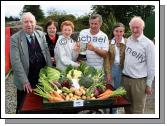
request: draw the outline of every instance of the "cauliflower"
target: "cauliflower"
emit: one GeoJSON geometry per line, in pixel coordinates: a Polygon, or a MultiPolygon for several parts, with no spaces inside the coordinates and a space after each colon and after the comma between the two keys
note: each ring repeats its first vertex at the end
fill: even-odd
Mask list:
{"type": "Polygon", "coordinates": [[[77,79],[78,81],[79,77],[81,77],[82,73],[81,71],[75,70],[70,70],[67,75],[67,79],[68,78],[72,80],[73,79],[77,79]]]}
{"type": "Polygon", "coordinates": [[[73,69],[69,71],[67,75],[67,79],[68,77],[71,81],[72,79],[73,85],[74,87],[78,89],[79,89],[80,85],[79,84],[79,77],[83,76],[82,75],[82,72],[77,70],[76,70],[73,69]]]}

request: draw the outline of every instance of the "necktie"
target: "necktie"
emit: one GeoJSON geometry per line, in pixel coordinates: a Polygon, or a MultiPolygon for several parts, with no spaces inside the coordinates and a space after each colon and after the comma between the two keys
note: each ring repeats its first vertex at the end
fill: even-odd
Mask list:
{"type": "Polygon", "coordinates": [[[31,40],[30,43],[33,48],[35,47],[35,43],[34,39],[32,35],[30,35],[31,40]]]}

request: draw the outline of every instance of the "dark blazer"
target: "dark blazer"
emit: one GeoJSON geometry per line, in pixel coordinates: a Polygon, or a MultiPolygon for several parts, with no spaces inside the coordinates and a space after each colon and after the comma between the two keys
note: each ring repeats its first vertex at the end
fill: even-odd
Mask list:
{"type": "Polygon", "coordinates": [[[58,38],[58,34],[56,34],[56,38],[54,44],[49,37],[49,35],[47,33],[45,36],[46,38],[46,42],[47,40],[49,50],[51,57],[54,57],[54,49],[58,38]]]}
{"type": "MultiPolygon", "coordinates": [[[[18,32],[11,36],[10,49],[10,58],[12,67],[14,74],[14,83],[19,90],[23,90],[23,83],[28,82],[29,64],[29,55],[27,42],[25,34],[26,33],[22,30],[18,32]]],[[[51,60],[50,55],[46,41],[45,34],[42,32],[38,30],[37,29],[34,33],[38,41],[45,59],[47,65],[51,66],[51,60]]]]}

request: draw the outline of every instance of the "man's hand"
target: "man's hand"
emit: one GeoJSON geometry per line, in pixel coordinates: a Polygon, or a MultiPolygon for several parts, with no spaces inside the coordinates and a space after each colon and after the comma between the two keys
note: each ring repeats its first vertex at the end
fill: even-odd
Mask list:
{"type": "Polygon", "coordinates": [[[91,51],[95,51],[95,48],[91,42],[88,42],[87,45],[87,49],[91,51]]]}
{"type": "Polygon", "coordinates": [[[23,85],[23,88],[25,92],[30,93],[32,92],[32,88],[29,82],[25,82],[23,85]]]}
{"type": "Polygon", "coordinates": [[[152,95],[153,91],[152,87],[147,86],[145,90],[145,93],[148,95],[152,95]]]}
{"type": "Polygon", "coordinates": [[[87,45],[87,49],[91,51],[93,51],[98,55],[101,57],[105,58],[107,55],[108,51],[98,48],[95,47],[92,42],[88,42],[87,45]]]}

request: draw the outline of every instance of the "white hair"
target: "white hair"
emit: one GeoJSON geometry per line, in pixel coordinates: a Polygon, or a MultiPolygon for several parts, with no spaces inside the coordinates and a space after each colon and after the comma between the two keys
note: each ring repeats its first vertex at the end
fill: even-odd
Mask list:
{"type": "Polygon", "coordinates": [[[129,23],[130,29],[132,25],[134,22],[139,22],[142,26],[143,30],[145,26],[145,23],[141,17],[140,16],[136,16],[132,18],[129,23]]]}
{"type": "Polygon", "coordinates": [[[32,17],[32,18],[35,22],[36,24],[36,20],[34,15],[30,12],[26,12],[22,14],[20,21],[23,22],[24,18],[29,16],[32,17]]]}

